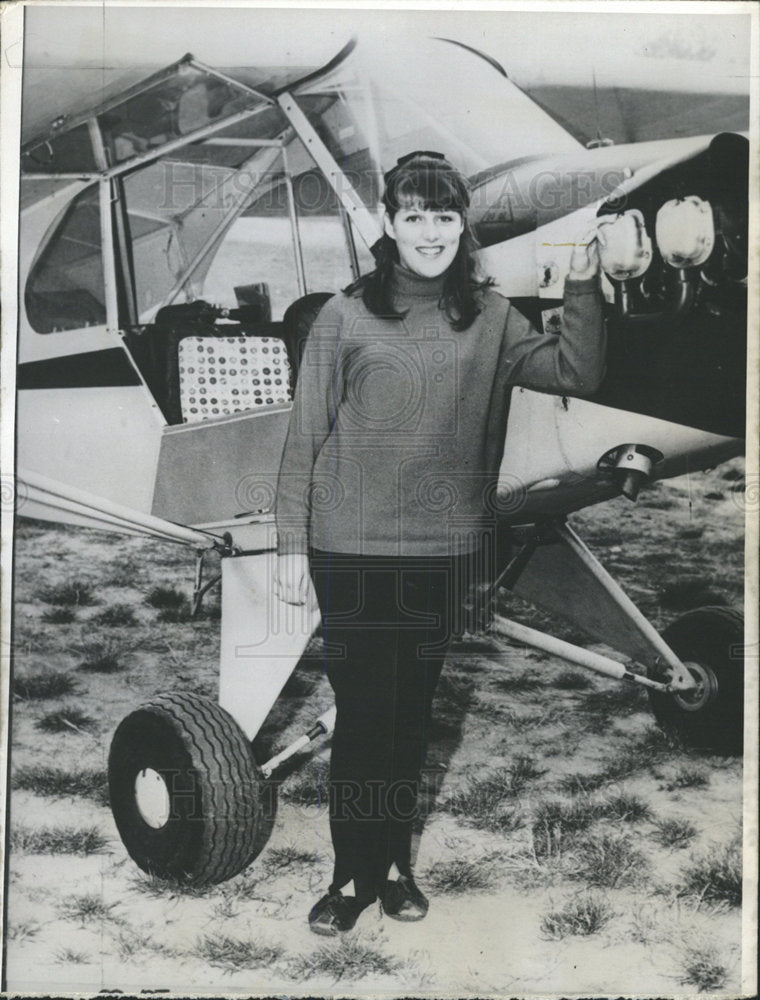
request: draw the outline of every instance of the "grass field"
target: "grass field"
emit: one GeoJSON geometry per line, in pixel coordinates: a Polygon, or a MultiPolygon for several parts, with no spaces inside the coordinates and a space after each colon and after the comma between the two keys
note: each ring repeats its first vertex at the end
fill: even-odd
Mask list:
{"type": "MultiPolygon", "coordinates": [[[[504,599],[490,635],[455,644],[437,695],[425,780],[425,812],[415,867],[432,904],[427,920],[408,926],[383,918],[373,906],[339,942],[316,939],[307,929],[306,912],[330,881],[331,855],[325,803],[329,742],[281,783],[279,816],[269,844],[250,868],[225,884],[201,890],[158,882],[136,869],[118,838],[107,803],[105,769],[110,738],[120,719],[156,693],[181,690],[215,697],[219,643],[218,594],[211,594],[200,619],[185,614],[192,585],[194,553],[181,547],[20,520],[16,542],[15,613],[7,945],[8,989],[22,991],[229,992],[483,996],[490,994],[672,995],[705,992],[738,995],[740,956],[742,761],[678,747],[654,726],[645,695],[506,640],[499,626],[511,603],[504,599]]],[[[651,487],[635,506],[622,499],[574,515],[572,524],[658,628],[688,608],[718,601],[740,606],[743,580],[742,463],[735,461],[715,470],[651,487]]],[[[280,748],[312,722],[329,690],[316,656],[300,666],[261,732],[261,739],[280,748]]]]}

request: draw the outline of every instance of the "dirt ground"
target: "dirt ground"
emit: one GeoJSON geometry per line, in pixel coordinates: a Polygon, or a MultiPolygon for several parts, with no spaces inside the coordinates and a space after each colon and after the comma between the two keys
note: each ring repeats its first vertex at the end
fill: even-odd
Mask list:
{"type": "MultiPolygon", "coordinates": [[[[20,520],[16,540],[14,675],[6,946],[7,989],[48,993],[82,991],[420,996],[740,994],[742,760],[680,747],[655,727],[645,694],[512,644],[499,629],[510,604],[503,600],[490,635],[462,640],[452,649],[438,694],[426,774],[426,810],[416,864],[420,884],[432,901],[427,919],[414,925],[393,922],[372,906],[339,942],[311,935],[305,917],[329,882],[331,857],[325,798],[329,740],[280,783],[278,819],[266,848],[247,870],[224,884],[203,890],[161,883],[142,873],[126,855],[107,805],[104,776],[110,739],[120,719],[155,694],[173,690],[215,697],[219,638],[218,596],[211,595],[202,618],[191,622],[180,598],[155,597],[157,587],[190,595],[193,575],[193,553],[179,547],[20,520]]],[[[741,607],[743,586],[743,463],[735,460],[716,469],[653,486],[633,505],[622,498],[575,515],[571,523],[658,628],[692,607],[723,603],[741,607]]],[[[261,733],[261,749],[282,747],[309,727],[329,695],[317,660],[300,665],[261,733]]]]}

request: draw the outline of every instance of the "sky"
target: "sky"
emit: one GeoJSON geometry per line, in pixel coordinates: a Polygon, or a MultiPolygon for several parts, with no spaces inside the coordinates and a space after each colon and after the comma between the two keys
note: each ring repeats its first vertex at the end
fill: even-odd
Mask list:
{"type": "MultiPolygon", "coordinates": [[[[746,15],[733,12],[733,5],[724,4],[714,13],[695,13],[693,8],[677,14],[660,14],[654,4],[639,4],[635,13],[537,11],[409,10],[308,9],[187,5],[176,7],[127,7],[112,3],[76,6],[58,0],[54,5],[36,4],[26,9],[26,58],[30,65],[149,65],[166,65],[190,50],[197,58],[217,67],[290,62],[317,66],[331,57],[353,33],[368,34],[388,46],[421,33],[454,37],[496,56],[517,81],[587,83],[594,73],[599,84],[618,83],[654,88],[664,86],[688,90],[735,91],[743,86],[749,74],[749,34],[746,15]]],[[[17,62],[20,51],[6,52],[6,60],[17,62]]]]}

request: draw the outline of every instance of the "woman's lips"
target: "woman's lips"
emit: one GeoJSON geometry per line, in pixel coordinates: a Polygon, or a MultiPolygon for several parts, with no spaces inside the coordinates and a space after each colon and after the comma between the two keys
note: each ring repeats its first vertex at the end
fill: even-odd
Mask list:
{"type": "Polygon", "coordinates": [[[441,246],[436,246],[434,247],[417,247],[417,252],[418,252],[425,256],[431,257],[435,257],[439,255],[443,252],[444,248],[441,246]]]}

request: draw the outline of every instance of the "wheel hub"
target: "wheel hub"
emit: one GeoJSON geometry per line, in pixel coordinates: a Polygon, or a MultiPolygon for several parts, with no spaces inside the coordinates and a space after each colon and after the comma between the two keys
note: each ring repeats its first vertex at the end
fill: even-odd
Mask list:
{"type": "Polygon", "coordinates": [[[718,697],[718,683],[716,675],[708,666],[692,661],[684,661],[684,665],[694,679],[696,685],[693,689],[673,691],[673,698],[680,708],[686,711],[695,712],[703,709],[718,697]]]}
{"type": "Polygon", "coordinates": [[[145,768],[138,773],[135,779],[135,799],[138,810],[143,820],[153,829],[159,829],[166,825],[170,816],[171,807],[169,793],[163,775],[151,768],[145,768]]]}

